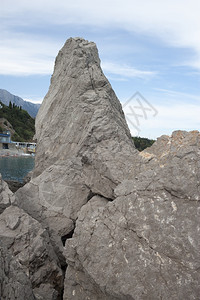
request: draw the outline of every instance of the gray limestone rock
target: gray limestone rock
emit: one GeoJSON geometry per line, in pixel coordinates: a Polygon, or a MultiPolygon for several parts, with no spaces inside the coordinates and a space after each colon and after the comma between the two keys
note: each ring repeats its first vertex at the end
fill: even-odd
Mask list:
{"type": "MultiPolygon", "coordinates": [[[[151,180],[151,188],[154,189],[162,188],[178,198],[197,201],[200,200],[200,150],[200,133],[196,131],[187,132],[183,131],[174,131],[171,137],[163,136],[151,147],[147,149],[139,155],[154,155],[154,158],[146,165],[146,169],[152,173],[153,180],[151,180]]],[[[143,182],[144,180],[141,181],[141,177],[146,173],[142,172],[137,180],[143,182]]],[[[150,179],[151,175],[149,173],[148,178],[150,179]]]]}
{"type": "Polygon", "coordinates": [[[66,43],[57,56],[50,87],[36,118],[36,130],[37,146],[36,165],[30,182],[16,192],[15,197],[10,200],[15,207],[7,208],[0,217],[1,238],[20,263],[23,271],[27,273],[27,265],[33,261],[33,272],[29,277],[37,299],[43,299],[48,294],[51,300],[59,298],[55,291],[62,287],[62,278],[57,257],[64,268],[66,258],[68,266],[65,278],[63,299],[113,300],[120,299],[137,300],[200,299],[200,261],[199,199],[200,167],[200,135],[197,131],[188,133],[180,131],[174,132],[171,137],[163,136],[150,148],[140,153],[134,147],[121,106],[112,88],[101,69],[96,45],[80,38],[70,38],[66,43]],[[29,226],[22,225],[22,221],[31,225],[31,234],[29,238],[29,226]],[[15,214],[10,218],[13,210],[15,214]]]}
{"type": "Polygon", "coordinates": [[[57,56],[49,90],[42,104],[36,119],[36,129],[37,147],[35,175],[42,173],[44,169],[53,164],[59,160],[64,161],[73,157],[81,157],[86,169],[92,170],[93,168],[98,167],[97,172],[101,173],[103,170],[103,176],[108,175],[109,179],[119,182],[120,178],[124,176],[124,171],[128,177],[130,157],[135,152],[131,137],[124,116],[121,105],[107,79],[104,75],[101,69],[98,51],[95,44],[79,38],[70,38],[65,44],[57,56]],[[120,166],[126,169],[120,172],[120,166]]]}
{"type": "MultiPolygon", "coordinates": [[[[102,209],[93,211],[88,208],[89,203],[82,208],[75,232],[72,239],[68,240],[66,244],[67,261],[72,265],[74,272],[81,270],[95,283],[93,287],[98,286],[104,294],[120,299],[198,299],[200,292],[199,284],[200,276],[199,272],[200,260],[199,208],[199,204],[194,201],[180,201],[166,193],[152,191],[148,193],[136,191],[126,196],[122,196],[109,203],[102,209]]],[[[66,284],[65,289],[66,296],[70,287],[66,284]]],[[[75,295],[72,299],[81,299],[75,295]]],[[[77,284],[81,285],[78,278],[77,284]]],[[[63,299],[71,299],[67,297],[63,299]]]]}
{"type": "MultiPolygon", "coordinates": [[[[200,235],[199,226],[200,214],[199,187],[200,171],[199,160],[199,132],[174,132],[171,138],[173,144],[167,151],[166,147],[161,147],[159,142],[152,148],[148,149],[149,153],[155,153],[156,163],[148,159],[145,169],[131,180],[125,180],[115,188],[115,201],[107,203],[101,210],[97,205],[93,205],[93,198],[83,207],[78,216],[75,232],[72,239],[68,240],[66,244],[66,254],[67,260],[74,272],[82,271],[88,276],[90,281],[94,281],[94,287],[98,286],[104,294],[122,299],[198,299],[200,295],[200,288],[198,283],[200,279],[200,235]],[[166,154],[164,166],[159,164],[163,158],[162,151],[166,154]],[[179,140],[180,136],[184,146],[181,147],[179,140]]],[[[70,287],[65,286],[65,295],[71,292],[70,287]]],[[[70,278],[72,271],[68,270],[66,278],[70,278]]],[[[73,299],[81,299],[76,294],[76,289],[73,299]]],[[[80,285],[79,278],[76,285],[80,285]]],[[[106,295],[104,299],[109,299],[106,295]]]]}
{"type": "MultiPolygon", "coordinates": [[[[28,215],[21,209],[15,206],[10,206],[4,210],[4,211],[0,216],[0,241],[9,251],[12,255],[14,260],[20,267],[21,273],[24,272],[30,281],[32,289],[36,299],[51,300],[58,299],[57,296],[62,294],[63,279],[62,270],[61,270],[59,261],[50,242],[49,236],[47,230],[42,228],[39,222],[28,215]],[[46,289],[48,292],[45,297],[44,291],[46,286],[48,287],[46,289]]],[[[17,283],[17,277],[16,279],[16,283],[14,281],[13,286],[17,283]]],[[[15,299],[21,299],[20,297],[15,299]]]]}
{"type": "Polygon", "coordinates": [[[32,300],[36,300],[36,299],[33,293],[32,286],[30,280],[23,270],[20,265],[15,259],[4,245],[0,242],[0,299],[3,300],[28,300],[26,299],[32,300]]]}
{"type": "Polygon", "coordinates": [[[0,173],[0,214],[9,206],[11,205],[12,197],[13,199],[13,194],[10,189],[9,189],[7,184],[6,182],[2,180],[2,177],[0,173]]]}
{"type": "MultiPolygon", "coordinates": [[[[59,53],[56,59],[54,72],[49,90],[41,106],[36,119],[36,127],[37,149],[34,173],[30,182],[22,188],[16,192],[16,200],[13,204],[21,207],[32,216],[47,226],[52,233],[51,237],[56,235],[62,237],[68,234],[73,230],[77,215],[83,205],[95,194],[113,200],[115,187],[126,178],[131,178],[139,165],[140,158],[135,148],[125,120],[121,105],[108,81],[101,70],[98,52],[95,44],[79,38],[70,38],[59,53]]],[[[60,256],[62,251],[60,246],[60,256]]]]}

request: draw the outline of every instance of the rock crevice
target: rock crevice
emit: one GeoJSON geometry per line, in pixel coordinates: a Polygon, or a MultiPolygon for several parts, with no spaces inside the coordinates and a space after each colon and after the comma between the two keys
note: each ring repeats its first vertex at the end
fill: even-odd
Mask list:
{"type": "Polygon", "coordinates": [[[69,38],[57,56],[49,90],[40,108],[36,121],[37,154],[35,168],[30,181],[13,195],[4,182],[0,179],[0,265],[0,295],[2,299],[73,300],[113,300],[198,299],[200,294],[200,233],[199,229],[200,209],[199,205],[200,193],[199,187],[200,179],[200,134],[197,130],[192,132],[178,131],[174,132],[171,137],[163,136],[156,141],[153,146],[139,153],[135,148],[119,101],[102,71],[96,45],[81,38],[69,38]]]}

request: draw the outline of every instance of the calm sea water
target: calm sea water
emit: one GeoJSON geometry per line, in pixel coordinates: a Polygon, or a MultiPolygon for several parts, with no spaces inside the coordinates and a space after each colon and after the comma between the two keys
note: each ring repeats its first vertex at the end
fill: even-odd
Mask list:
{"type": "Polygon", "coordinates": [[[23,182],[23,178],[33,169],[34,165],[34,157],[27,157],[21,156],[23,157],[0,157],[0,173],[2,174],[2,178],[5,180],[12,180],[16,181],[23,182]]]}

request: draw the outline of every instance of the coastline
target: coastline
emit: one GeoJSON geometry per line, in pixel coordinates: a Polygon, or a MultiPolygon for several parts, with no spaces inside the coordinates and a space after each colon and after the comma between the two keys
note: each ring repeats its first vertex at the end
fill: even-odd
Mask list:
{"type": "Polygon", "coordinates": [[[25,156],[29,157],[33,157],[36,156],[32,153],[27,153],[23,151],[25,150],[21,149],[1,149],[0,152],[0,157],[21,157],[19,156],[27,157],[25,156]]]}

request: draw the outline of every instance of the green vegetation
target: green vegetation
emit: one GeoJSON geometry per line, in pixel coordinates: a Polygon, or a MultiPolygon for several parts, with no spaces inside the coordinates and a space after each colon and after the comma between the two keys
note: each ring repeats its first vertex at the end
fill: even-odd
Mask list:
{"type": "MultiPolygon", "coordinates": [[[[5,118],[12,126],[15,131],[15,132],[12,136],[12,140],[15,141],[27,141],[31,142],[35,133],[35,120],[24,110],[22,108],[15,105],[10,102],[8,106],[4,105],[0,100],[0,118],[5,118]]],[[[136,148],[140,151],[144,150],[146,148],[151,146],[151,145],[156,141],[151,139],[138,137],[133,137],[133,140],[136,148]]],[[[0,132],[3,132],[3,129],[0,125],[0,132]]],[[[7,121],[4,121],[4,124],[7,125],[7,121]]]]}
{"type": "Polygon", "coordinates": [[[142,151],[148,147],[149,147],[156,141],[151,139],[138,137],[133,137],[133,139],[136,149],[139,149],[137,150],[142,151]]]}
{"type": "Polygon", "coordinates": [[[15,104],[9,103],[9,106],[4,105],[1,101],[0,103],[1,104],[0,113],[0,118],[4,118],[8,120],[13,127],[15,131],[14,135],[11,137],[13,141],[27,141],[31,142],[33,138],[35,131],[35,120],[24,110],[20,107],[16,106],[15,104]]]}

